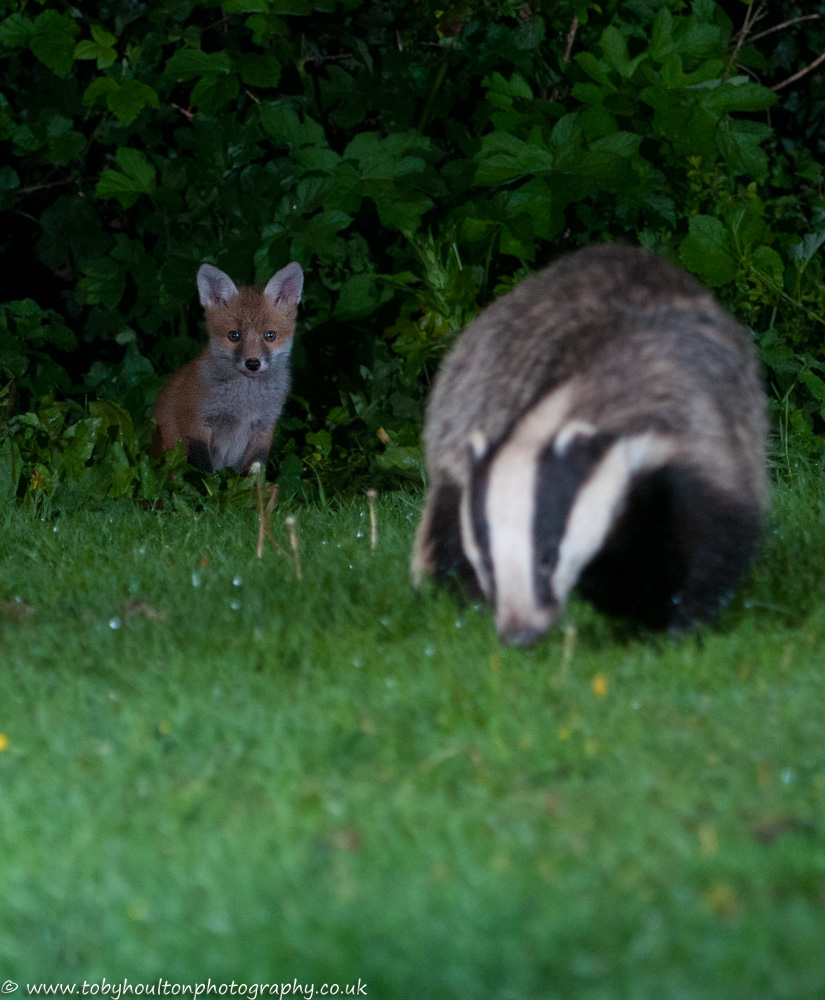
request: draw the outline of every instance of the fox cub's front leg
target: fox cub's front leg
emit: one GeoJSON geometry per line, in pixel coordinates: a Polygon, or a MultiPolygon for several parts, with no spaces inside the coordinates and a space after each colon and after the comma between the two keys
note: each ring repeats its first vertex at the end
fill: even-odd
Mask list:
{"type": "Polygon", "coordinates": [[[265,466],[271,447],[276,424],[259,422],[252,425],[248,445],[236,471],[247,473],[253,463],[258,462],[265,466]]]}

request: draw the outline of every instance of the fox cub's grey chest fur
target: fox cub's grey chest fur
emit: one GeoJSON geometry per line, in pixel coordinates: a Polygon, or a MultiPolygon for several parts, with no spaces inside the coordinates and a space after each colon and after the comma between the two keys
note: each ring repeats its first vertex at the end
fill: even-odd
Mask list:
{"type": "Polygon", "coordinates": [[[297,308],[303,287],[303,272],[295,261],[282,269],[263,287],[237,286],[225,273],[206,263],[199,268],[197,280],[201,303],[204,307],[209,343],[199,356],[175,373],[159,395],[153,413],[157,426],[154,451],[171,448],[179,440],[183,440],[190,462],[207,471],[229,466],[240,472],[248,472],[253,462],[267,460],[276,424],[290,386],[289,362],[297,308]]]}

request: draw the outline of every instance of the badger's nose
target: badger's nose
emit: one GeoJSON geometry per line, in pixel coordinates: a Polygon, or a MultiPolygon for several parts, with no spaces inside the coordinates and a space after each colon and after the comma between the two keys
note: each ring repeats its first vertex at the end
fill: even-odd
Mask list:
{"type": "Polygon", "coordinates": [[[246,368],[251,371],[257,371],[260,367],[260,359],[256,358],[248,358],[245,362],[246,368]]]}
{"type": "Polygon", "coordinates": [[[499,608],[496,617],[496,630],[500,641],[505,645],[520,646],[531,646],[541,639],[553,625],[558,615],[559,609],[554,605],[550,607],[536,607],[530,610],[529,614],[522,611],[518,613],[499,608]]]}
{"type": "Polygon", "coordinates": [[[500,640],[504,645],[525,647],[534,645],[546,633],[547,629],[530,625],[521,624],[498,629],[498,635],[500,640]]]}

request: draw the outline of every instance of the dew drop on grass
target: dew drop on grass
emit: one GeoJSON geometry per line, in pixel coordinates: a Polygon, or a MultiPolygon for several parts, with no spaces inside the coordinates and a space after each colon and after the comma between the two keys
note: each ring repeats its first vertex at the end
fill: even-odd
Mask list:
{"type": "Polygon", "coordinates": [[[464,624],[464,622],[463,618],[457,618],[454,623],[455,628],[459,629],[463,628],[464,624]]]}
{"type": "Polygon", "coordinates": [[[238,600],[233,600],[230,604],[231,609],[236,611],[241,608],[241,602],[238,600]]]}
{"type": "Polygon", "coordinates": [[[424,654],[428,657],[433,657],[435,650],[431,644],[425,647],[424,654]]]}
{"type": "Polygon", "coordinates": [[[53,533],[57,533],[58,531],[58,526],[56,523],[53,527],[53,533]]]}
{"type": "Polygon", "coordinates": [[[793,780],[794,776],[793,770],[788,768],[782,772],[781,779],[783,783],[788,784],[793,780]]]}
{"type": "Polygon", "coordinates": [[[356,534],[356,538],[362,538],[363,536],[363,531],[359,530],[356,534]]]}
{"type": "Polygon", "coordinates": [[[141,555],[145,554],[146,549],[145,546],[141,546],[139,550],[139,552],[141,555]]]}
{"type": "Polygon", "coordinates": [[[363,664],[361,657],[357,656],[352,658],[352,665],[357,668],[362,668],[363,664]]]}
{"type": "Polygon", "coordinates": [[[240,575],[236,575],[232,580],[233,586],[238,587],[242,586],[243,580],[240,575]]]}
{"type": "Polygon", "coordinates": [[[388,677],[385,681],[387,688],[395,688],[397,681],[393,678],[388,677]]]}
{"type": "Polygon", "coordinates": [[[121,624],[121,620],[117,617],[114,617],[109,620],[108,624],[111,629],[115,630],[119,628],[121,624]]]}
{"type": "Polygon", "coordinates": [[[200,575],[197,571],[193,571],[191,575],[191,581],[193,587],[197,587],[200,585],[201,579],[200,575]]]}
{"type": "Polygon", "coordinates": [[[379,619],[380,623],[383,627],[388,627],[389,623],[389,619],[387,617],[383,617],[379,619]]]}

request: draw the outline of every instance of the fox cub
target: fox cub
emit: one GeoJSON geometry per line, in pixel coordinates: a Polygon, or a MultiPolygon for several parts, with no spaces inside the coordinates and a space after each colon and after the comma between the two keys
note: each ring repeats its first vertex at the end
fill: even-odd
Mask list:
{"type": "Polygon", "coordinates": [[[303,273],[299,264],[293,261],[275,274],[264,287],[237,286],[224,272],[207,263],[198,270],[197,283],[210,341],[198,356],[175,372],[159,394],[152,413],[157,425],[152,448],[156,454],[173,447],[178,440],[183,440],[189,462],[206,472],[228,466],[247,474],[252,463],[267,460],[277,422],[290,386],[289,360],[297,310],[303,287],[303,273]]]}

